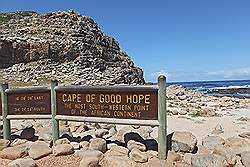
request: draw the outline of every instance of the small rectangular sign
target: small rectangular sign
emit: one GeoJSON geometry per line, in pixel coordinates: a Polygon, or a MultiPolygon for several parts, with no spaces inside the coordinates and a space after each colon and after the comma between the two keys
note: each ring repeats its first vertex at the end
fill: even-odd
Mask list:
{"type": "Polygon", "coordinates": [[[50,90],[45,88],[40,88],[42,89],[36,88],[38,89],[29,89],[11,90],[7,91],[8,103],[8,114],[11,115],[50,115],[51,113],[51,95],[50,90]]]}
{"type": "Polygon", "coordinates": [[[84,87],[56,88],[57,100],[57,115],[79,116],[90,117],[112,118],[129,119],[152,120],[158,120],[158,89],[150,87],[135,87],[132,86],[128,87],[87,87],[89,88],[84,87]]]}

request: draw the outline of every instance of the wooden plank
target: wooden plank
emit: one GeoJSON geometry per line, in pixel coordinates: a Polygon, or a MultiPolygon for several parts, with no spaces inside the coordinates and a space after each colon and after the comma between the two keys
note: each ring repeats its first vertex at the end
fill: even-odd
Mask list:
{"type": "Polygon", "coordinates": [[[141,120],[123,119],[106,118],[88,117],[71,116],[57,115],[55,118],[58,120],[66,120],[70,121],[85,122],[102,123],[116,124],[127,125],[133,125],[150,126],[159,126],[159,124],[158,120],[141,120]]]}
{"type": "Polygon", "coordinates": [[[147,90],[149,92],[158,90],[158,86],[152,85],[140,85],[142,86],[134,85],[118,85],[116,86],[70,86],[66,87],[62,86],[58,86],[54,89],[57,91],[65,91],[70,92],[81,91],[85,91],[102,92],[108,92],[113,91],[126,92],[130,89],[133,89],[133,91],[143,91],[147,90]]]}
{"type": "Polygon", "coordinates": [[[53,117],[50,115],[9,115],[8,114],[7,119],[11,120],[26,119],[50,119],[53,117]]]}
{"type": "Polygon", "coordinates": [[[51,88],[43,87],[28,87],[26,88],[21,88],[7,89],[6,92],[8,94],[24,94],[28,92],[39,93],[45,93],[51,90],[49,89],[51,88]]]}

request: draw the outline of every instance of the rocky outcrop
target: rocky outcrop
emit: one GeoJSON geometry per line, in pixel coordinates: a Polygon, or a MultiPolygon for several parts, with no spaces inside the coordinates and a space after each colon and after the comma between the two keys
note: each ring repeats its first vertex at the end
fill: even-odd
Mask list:
{"type": "Polygon", "coordinates": [[[59,12],[43,14],[39,14],[32,12],[25,12],[2,14],[0,16],[5,19],[0,23],[0,68],[4,68],[3,73],[4,79],[9,80],[32,82],[38,84],[41,79],[55,78],[62,82],[70,81],[74,84],[119,84],[123,83],[128,84],[144,84],[143,72],[140,68],[136,67],[133,62],[127,54],[121,50],[118,43],[115,39],[105,35],[94,20],[89,17],[81,15],[73,11],[67,12],[59,12]]]}
{"type": "MultiPolygon", "coordinates": [[[[169,114],[176,115],[189,115],[193,117],[206,116],[204,117],[221,116],[221,111],[226,111],[240,109],[249,109],[250,107],[250,100],[249,98],[227,97],[228,96],[221,97],[211,96],[207,95],[195,90],[190,90],[180,85],[172,85],[168,87],[167,88],[167,107],[169,114]]],[[[216,133],[221,131],[217,130],[221,129],[216,128],[216,133]]]]}

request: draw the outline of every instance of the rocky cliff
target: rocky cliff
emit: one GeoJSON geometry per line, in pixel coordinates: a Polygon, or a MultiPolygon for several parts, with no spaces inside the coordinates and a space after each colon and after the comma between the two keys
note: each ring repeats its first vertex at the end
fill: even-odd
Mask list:
{"type": "Polygon", "coordinates": [[[143,72],[140,68],[136,67],[128,55],[120,49],[118,42],[113,38],[105,35],[94,20],[89,17],[81,15],[73,11],[68,12],[59,12],[43,14],[38,14],[34,12],[26,12],[8,13],[0,14],[0,67],[2,74],[2,79],[20,82],[32,82],[38,85],[41,81],[46,82],[52,78],[56,78],[62,83],[94,85],[101,84],[101,85],[126,84],[144,84],[143,72]]]}

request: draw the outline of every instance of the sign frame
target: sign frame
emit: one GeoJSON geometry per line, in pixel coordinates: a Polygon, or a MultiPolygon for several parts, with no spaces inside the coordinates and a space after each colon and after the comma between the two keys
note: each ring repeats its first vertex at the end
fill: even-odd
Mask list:
{"type": "Polygon", "coordinates": [[[1,97],[2,111],[3,131],[3,135],[4,139],[11,139],[11,129],[10,120],[21,119],[51,119],[52,125],[52,138],[54,144],[59,138],[59,120],[75,121],[86,122],[107,123],[129,125],[158,126],[158,153],[160,159],[166,159],[167,153],[167,123],[166,119],[167,115],[166,104],[166,77],[162,75],[158,77],[158,86],[124,86],[126,85],[118,86],[104,86],[86,87],[82,86],[68,87],[64,87],[58,86],[58,81],[52,79],[50,88],[40,87],[26,88],[12,89],[8,89],[8,84],[6,83],[0,85],[1,97]],[[158,120],[132,119],[108,118],[93,117],[73,116],[57,115],[57,91],[65,90],[70,91],[77,91],[89,90],[89,89],[97,91],[118,91],[131,89],[131,91],[157,91],[158,105],[157,108],[158,116],[158,120]],[[46,91],[50,91],[51,99],[51,115],[8,115],[8,94],[17,92],[19,93],[32,91],[34,92],[42,90],[46,91]]]}

